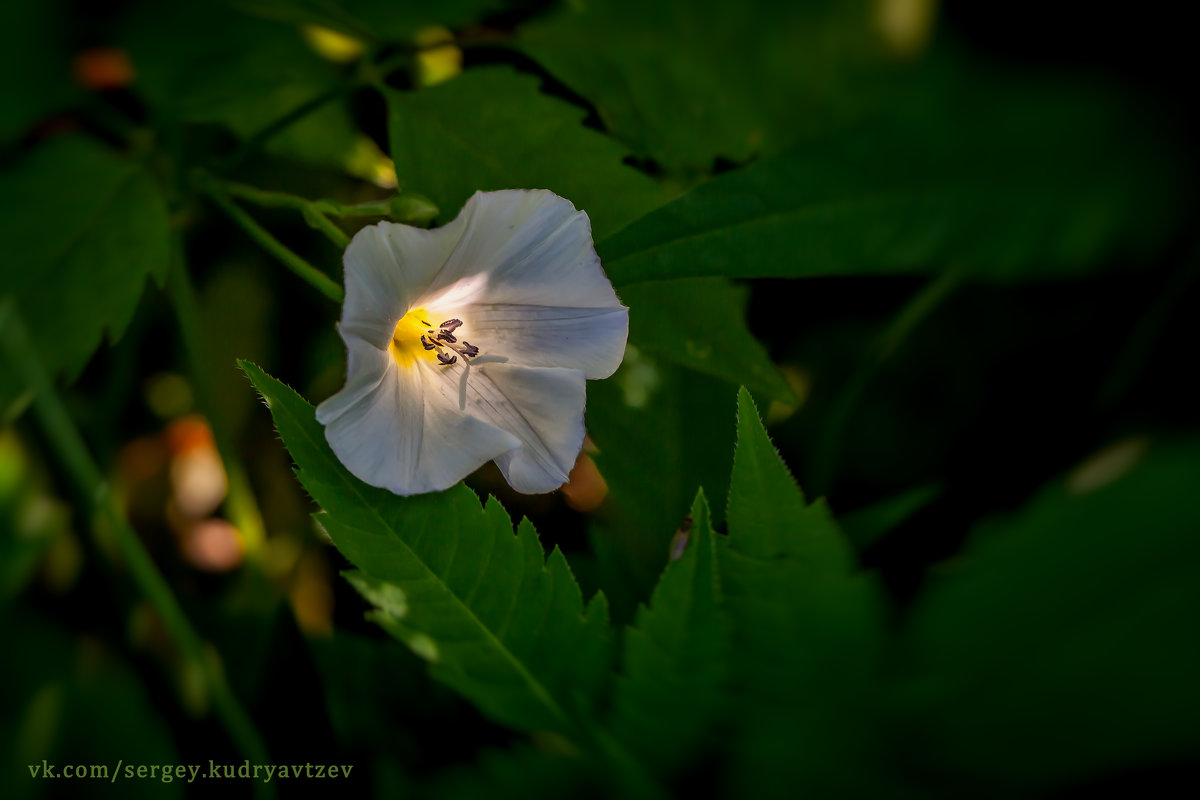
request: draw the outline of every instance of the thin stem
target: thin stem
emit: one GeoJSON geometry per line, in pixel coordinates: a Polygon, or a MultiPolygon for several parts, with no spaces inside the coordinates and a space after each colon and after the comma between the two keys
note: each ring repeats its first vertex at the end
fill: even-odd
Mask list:
{"type": "Polygon", "coordinates": [[[95,463],[42,365],[14,302],[10,299],[0,304],[0,352],[9,367],[34,394],[33,409],[39,423],[68,476],[89,507],[94,526],[111,529],[135,583],[153,606],[179,651],[189,662],[198,665],[204,677],[218,717],[241,753],[255,763],[266,763],[267,751],[260,734],[225,680],[220,664],[211,656],[209,648],[191,625],[166,580],[146,551],[140,539],[117,509],[107,482],[95,463]]]}
{"type": "Polygon", "coordinates": [[[289,249],[263,228],[229,198],[215,181],[206,180],[202,182],[202,189],[218,207],[236,224],[261,246],[297,275],[333,301],[340,304],[344,298],[343,290],[333,280],[289,249]]]}
{"type": "Polygon", "coordinates": [[[867,389],[882,365],[907,339],[912,332],[961,282],[961,275],[954,270],[942,274],[925,285],[902,307],[876,342],[872,352],[860,361],[854,374],[839,396],[831,412],[826,419],[814,448],[806,489],[814,496],[826,494],[831,489],[836,473],[839,454],[846,431],[867,389]]]}
{"type": "Polygon", "coordinates": [[[349,243],[349,237],[339,228],[328,219],[327,214],[338,215],[339,206],[331,201],[312,201],[287,193],[264,190],[249,185],[226,181],[220,181],[220,186],[227,195],[245,200],[262,207],[275,208],[289,208],[301,211],[305,220],[311,227],[327,236],[339,249],[344,249],[349,243]]]}
{"type": "Polygon", "coordinates": [[[193,384],[202,410],[212,429],[215,443],[225,467],[228,480],[228,501],[231,520],[242,536],[248,558],[255,562],[261,557],[265,538],[265,526],[246,472],[208,379],[209,370],[214,366],[201,331],[194,289],[187,272],[182,243],[177,232],[173,237],[168,289],[183,342],[192,368],[193,384]]]}

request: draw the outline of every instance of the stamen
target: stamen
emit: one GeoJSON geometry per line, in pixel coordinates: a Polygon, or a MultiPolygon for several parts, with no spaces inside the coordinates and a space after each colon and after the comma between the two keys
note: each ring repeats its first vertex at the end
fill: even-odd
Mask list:
{"type": "Polygon", "coordinates": [[[422,324],[426,326],[428,328],[432,327],[430,323],[422,319],[421,324],[422,324]]]}
{"type": "Polygon", "coordinates": [[[436,338],[449,343],[453,343],[457,342],[457,338],[450,333],[444,331],[437,334],[436,338]]]}
{"type": "Polygon", "coordinates": [[[437,347],[434,343],[428,342],[423,334],[420,338],[421,343],[425,350],[433,350],[437,347]]]}
{"type": "Polygon", "coordinates": [[[452,332],[464,323],[458,319],[451,319],[442,323],[439,327],[448,333],[452,332]]]}
{"type": "Polygon", "coordinates": [[[479,352],[479,348],[464,340],[462,348],[458,349],[458,352],[462,353],[466,357],[473,357],[477,356],[479,352]]]}
{"type": "Polygon", "coordinates": [[[457,361],[457,356],[448,356],[442,352],[438,352],[437,356],[440,363],[445,366],[453,364],[457,361]]]}

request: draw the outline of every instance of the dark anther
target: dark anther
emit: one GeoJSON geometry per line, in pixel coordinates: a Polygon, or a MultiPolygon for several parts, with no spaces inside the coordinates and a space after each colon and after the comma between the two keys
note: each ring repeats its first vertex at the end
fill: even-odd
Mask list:
{"type": "Polygon", "coordinates": [[[454,364],[457,360],[457,356],[447,356],[445,353],[439,352],[437,356],[442,365],[449,365],[454,364]]]}
{"type": "Polygon", "coordinates": [[[436,345],[426,340],[425,336],[423,334],[420,339],[420,340],[425,350],[432,350],[436,348],[436,345]]]}
{"type": "Polygon", "coordinates": [[[457,338],[451,334],[447,332],[443,331],[438,333],[436,337],[438,339],[449,343],[453,343],[457,342],[457,338]]]}
{"type": "Polygon", "coordinates": [[[426,326],[428,328],[432,327],[431,324],[424,320],[422,320],[422,324],[426,326]]]}
{"type": "Polygon", "coordinates": [[[442,323],[439,327],[445,331],[452,332],[463,324],[462,320],[452,319],[442,323]]]}
{"type": "Polygon", "coordinates": [[[479,348],[464,340],[463,343],[463,347],[461,351],[464,356],[473,357],[477,356],[479,352],[479,348]]]}

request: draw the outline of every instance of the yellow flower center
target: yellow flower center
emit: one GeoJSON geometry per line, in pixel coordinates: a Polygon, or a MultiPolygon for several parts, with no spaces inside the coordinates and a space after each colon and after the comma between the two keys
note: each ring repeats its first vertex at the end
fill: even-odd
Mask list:
{"type": "Polygon", "coordinates": [[[391,352],[398,365],[404,368],[413,366],[421,355],[427,355],[440,366],[450,366],[458,362],[460,356],[464,362],[479,355],[479,348],[460,338],[458,332],[464,323],[457,319],[446,320],[435,326],[431,321],[430,312],[422,307],[412,309],[397,323],[391,342],[391,352]]]}

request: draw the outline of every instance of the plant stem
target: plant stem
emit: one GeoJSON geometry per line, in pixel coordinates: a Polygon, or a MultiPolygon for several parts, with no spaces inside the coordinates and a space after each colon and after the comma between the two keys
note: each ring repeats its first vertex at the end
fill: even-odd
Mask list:
{"type": "Polygon", "coordinates": [[[208,375],[214,364],[201,333],[195,293],[187,271],[182,242],[177,232],[173,235],[171,259],[168,276],[168,289],[183,342],[191,365],[192,379],[201,410],[210,423],[215,443],[224,465],[228,479],[228,501],[231,520],[242,536],[248,559],[256,562],[261,558],[265,536],[265,526],[246,473],[229,430],[212,390],[208,375]]]}
{"type": "Polygon", "coordinates": [[[50,444],[75,487],[88,505],[94,527],[110,527],[135,582],[157,613],[182,656],[201,670],[217,714],[238,750],[254,763],[266,763],[267,751],[260,734],[225,680],[220,664],[210,654],[210,649],[191,625],[167,582],[128,523],[117,510],[107,482],[92,457],[42,365],[14,302],[10,299],[0,304],[0,352],[8,366],[34,394],[33,411],[50,444]]]}
{"type": "Polygon", "coordinates": [[[287,193],[264,190],[248,185],[227,181],[220,181],[220,186],[228,196],[243,199],[262,207],[275,208],[289,208],[301,211],[305,220],[311,227],[327,236],[339,249],[344,249],[349,243],[349,237],[328,219],[327,214],[340,215],[338,205],[330,201],[312,201],[287,193]]]}
{"type": "Polygon", "coordinates": [[[202,182],[202,189],[218,207],[236,224],[261,246],[297,275],[333,301],[340,304],[344,298],[343,290],[333,280],[289,249],[263,228],[229,198],[215,181],[209,179],[202,182]]]}

